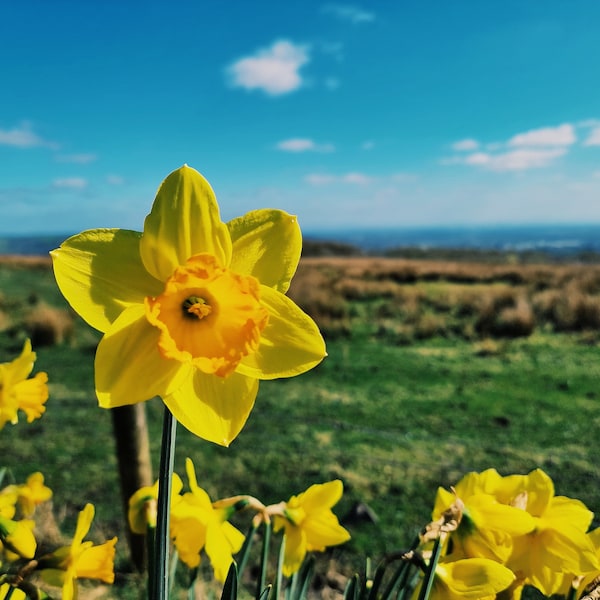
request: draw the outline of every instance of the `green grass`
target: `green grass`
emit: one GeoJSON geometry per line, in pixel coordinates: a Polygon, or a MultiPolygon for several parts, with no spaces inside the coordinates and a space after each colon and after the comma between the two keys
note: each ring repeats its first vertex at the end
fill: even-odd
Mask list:
{"type": "MultiPolygon", "coordinates": [[[[349,525],[354,540],[331,553],[344,564],[361,569],[366,555],[376,558],[405,546],[428,520],[437,486],[452,486],[467,472],[494,467],[502,474],[525,473],[540,466],[554,479],[557,494],[579,498],[593,511],[600,511],[599,447],[596,441],[600,425],[598,406],[600,367],[598,347],[581,343],[575,335],[539,334],[529,338],[495,343],[492,354],[479,353],[478,346],[465,341],[436,338],[407,345],[393,345],[371,335],[367,327],[360,333],[328,342],[328,358],[315,370],[298,378],[263,383],[247,426],[228,449],[202,441],[179,427],[175,469],[183,476],[186,455],[194,460],[199,481],[214,499],[247,492],[267,503],[279,502],[315,483],[341,478],[346,492],[336,512],[342,517],[356,501],[366,502],[380,518],[376,524],[349,525]]],[[[45,416],[32,424],[6,425],[0,436],[2,460],[19,480],[39,469],[54,492],[54,509],[67,534],[72,531],[76,511],[90,500],[97,506],[96,536],[120,535],[120,556],[125,555],[124,534],[109,412],[96,407],[93,385],[93,342],[99,338],[78,322],[77,344],[38,349],[37,369],[49,372],[50,395],[45,416]]],[[[45,301],[61,305],[48,280],[50,273],[10,274],[0,271],[4,299],[26,297],[31,286],[42,286],[45,301]]],[[[157,469],[163,404],[156,399],[147,403],[152,452],[157,469]]],[[[20,348],[21,341],[0,333],[0,361],[10,360],[20,348]]]]}

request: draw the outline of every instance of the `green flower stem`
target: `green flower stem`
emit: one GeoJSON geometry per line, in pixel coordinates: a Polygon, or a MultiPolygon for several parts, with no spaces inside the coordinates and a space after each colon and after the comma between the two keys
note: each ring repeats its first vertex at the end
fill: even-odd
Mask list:
{"type": "Polygon", "coordinates": [[[441,554],[442,544],[440,535],[435,541],[428,567],[422,584],[418,600],[428,600],[434,582],[436,567],[441,554]]]}
{"type": "Polygon", "coordinates": [[[264,536],[263,541],[261,561],[261,566],[259,580],[257,584],[256,595],[256,599],[259,600],[266,585],[269,552],[270,546],[272,528],[270,522],[264,522],[263,527],[263,532],[264,536]]]}
{"type": "Polygon", "coordinates": [[[176,431],[177,422],[169,410],[165,405],[163,421],[163,427],[159,476],[159,489],[157,511],[157,520],[153,579],[150,589],[150,600],[167,600],[169,591],[169,551],[170,537],[169,533],[170,521],[171,488],[174,462],[176,431]]]}

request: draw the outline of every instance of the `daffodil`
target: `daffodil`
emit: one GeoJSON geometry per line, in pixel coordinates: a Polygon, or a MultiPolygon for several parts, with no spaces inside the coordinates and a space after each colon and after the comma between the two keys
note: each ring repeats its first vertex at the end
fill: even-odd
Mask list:
{"type": "Polygon", "coordinates": [[[27,418],[28,423],[42,416],[45,410],[44,405],[48,398],[47,374],[43,372],[38,373],[32,378],[28,378],[33,368],[36,358],[36,353],[32,351],[31,342],[26,339],[20,356],[11,362],[5,363],[0,363],[0,430],[8,422],[14,424],[18,423],[18,411],[23,410],[27,418]]]}
{"type": "Polygon", "coordinates": [[[34,522],[30,520],[21,520],[17,521],[0,516],[0,539],[5,548],[19,557],[29,559],[33,559],[37,547],[37,543],[33,533],[34,522]]]}
{"type": "Polygon", "coordinates": [[[518,507],[500,502],[494,494],[502,478],[496,471],[491,469],[482,473],[470,473],[461,480],[451,492],[442,488],[438,488],[433,514],[434,520],[458,502],[460,506],[458,526],[451,536],[454,554],[463,558],[486,558],[502,563],[506,562],[512,553],[514,538],[533,531],[535,524],[534,518],[528,513],[518,507]]]}
{"type": "Polygon", "coordinates": [[[0,600],[4,600],[8,598],[11,600],[26,600],[27,597],[24,591],[7,583],[2,583],[0,586],[0,600]]]}
{"type": "Polygon", "coordinates": [[[534,519],[535,527],[531,532],[515,539],[513,552],[507,564],[519,577],[548,596],[560,590],[563,585],[565,574],[581,575],[600,569],[600,564],[594,544],[594,538],[586,534],[594,515],[578,500],[554,495],[554,485],[550,477],[539,468],[526,475],[515,475],[504,478],[504,492],[507,496],[521,494],[524,499],[524,508],[534,519]]]}
{"type": "Polygon", "coordinates": [[[215,578],[221,582],[225,581],[228,571],[233,560],[233,555],[241,549],[245,538],[243,534],[231,524],[227,520],[235,510],[233,507],[221,508],[214,508],[209,496],[206,491],[199,487],[197,481],[192,461],[188,458],[186,462],[186,471],[191,491],[182,495],[181,501],[171,508],[171,535],[180,558],[188,567],[193,568],[199,565],[201,559],[200,553],[204,549],[214,570],[215,578]]]}
{"type": "MultiPolygon", "coordinates": [[[[433,584],[428,600],[459,600],[463,599],[480,600],[493,600],[499,592],[509,587],[516,577],[508,568],[492,560],[483,558],[467,558],[456,560],[440,561],[436,566],[433,584]]],[[[414,598],[418,596],[420,588],[417,588],[414,598]]]]}
{"type": "Polygon", "coordinates": [[[198,436],[226,446],[239,434],[254,404],[259,380],[293,376],[311,369],[325,357],[325,345],[316,324],[285,295],[298,263],[301,250],[301,235],[296,218],[282,211],[267,209],[253,211],[227,223],[221,222],[218,205],[209,183],[195,170],[185,165],[168,176],[161,185],[142,233],[120,229],[96,229],[73,236],[51,253],[58,286],[73,308],[92,326],[105,334],[98,346],[95,363],[96,390],[100,406],[110,408],[140,402],[159,395],[177,420],[198,436]]]}
{"type": "Polygon", "coordinates": [[[77,597],[77,580],[82,578],[97,579],[107,583],[114,583],[114,561],[116,537],[100,545],[95,545],[90,541],[82,541],[89,531],[94,515],[94,508],[93,504],[87,504],[79,515],[75,533],[71,545],[62,547],[47,556],[40,558],[39,563],[40,572],[44,580],[51,585],[62,586],[62,600],[72,600],[77,597]]]}
{"type": "Polygon", "coordinates": [[[304,492],[296,496],[292,496],[282,507],[281,514],[274,516],[274,530],[278,531],[284,527],[285,543],[283,574],[288,577],[299,569],[308,551],[323,551],[329,546],[339,545],[350,539],[349,532],[340,525],[337,518],[331,509],[341,498],[343,491],[343,486],[341,480],[336,480],[326,483],[313,485],[304,492]]]}
{"type": "MultiPolygon", "coordinates": [[[[159,489],[158,480],[151,486],[145,486],[136,491],[129,499],[128,516],[129,525],[132,532],[138,534],[146,534],[149,528],[156,528],[156,520],[157,502],[159,489]]],[[[181,499],[180,495],[183,485],[180,477],[174,473],[172,477],[171,494],[171,507],[181,499]]]]}
{"type": "Polygon", "coordinates": [[[0,490],[0,516],[10,519],[12,519],[16,512],[16,506],[18,499],[18,489],[17,485],[9,485],[0,490]]]}
{"type": "Polygon", "coordinates": [[[22,513],[25,517],[30,517],[34,514],[36,506],[48,500],[52,497],[52,490],[48,487],[44,485],[44,475],[40,472],[35,472],[28,477],[25,484],[17,485],[18,503],[21,509],[22,513]]]}

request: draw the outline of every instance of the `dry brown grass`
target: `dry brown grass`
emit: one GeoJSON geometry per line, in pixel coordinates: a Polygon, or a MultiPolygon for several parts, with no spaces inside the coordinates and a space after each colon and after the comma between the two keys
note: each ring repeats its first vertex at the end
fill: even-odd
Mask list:
{"type": "Polygon", "coordinates": [[[51,307],[42,301],[34,303],[24,321],[23,326],[34,347],[47,346],[64,343],[73,339],[74,319],[72,314],[68,310],[51,307]]]}
{"type": "Polygon", "coordinates": [[[458,335],[465,338],[514,337],[530,335],[538,326],[559,331],[588,331],[600,328],[600,265],[504,265],[367,257],[320,257],[302,259],[290,293],[301,306],[316,319],[326,333],[348,332],[370,320],[371,331],[378,335],[392,336],[402,340],[440,335],[458,335]]]}

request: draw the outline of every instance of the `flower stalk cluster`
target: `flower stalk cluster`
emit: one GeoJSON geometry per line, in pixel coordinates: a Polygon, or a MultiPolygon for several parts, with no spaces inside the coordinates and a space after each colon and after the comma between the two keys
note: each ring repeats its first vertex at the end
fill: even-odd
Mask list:
{"type": "MultiPolygon", "coordinates": [[[[170,537],[180,561],[190,569],[196,569],[200,564],[202,555],[207,556],[213,569],[215,579],[224,582],[234,561],[234,556],[242,551],[238,564],[245,565],[250,543],[256,531],[263,525],[268,532],[283,532],[285,542],[281,571],[284,576],[291,577],[299,570],[307,554],[346,542],[351,536],[341,525],[331,509],[341,498],[343,487],[339,480],[313,485],[304,492],[279,503],[266,505],[251,495],[240,495],[212,501],[206,491],[199,486],[192,461],[188,457],[186,464],[188,490],[184,492],[182,480],[177,474],[173,474],[170,510],[170,537]],[[253,511],[254,515],[251,521],[250,533],[247,537],[230,522],[231,517],[242,511],[253,511]]],[[[130,498],[128,520],[133,533],[155,535],[156,521],[156,503],[158,498],[159,486],[157,481],[153,486],[141,488],[130,498]]]]}

